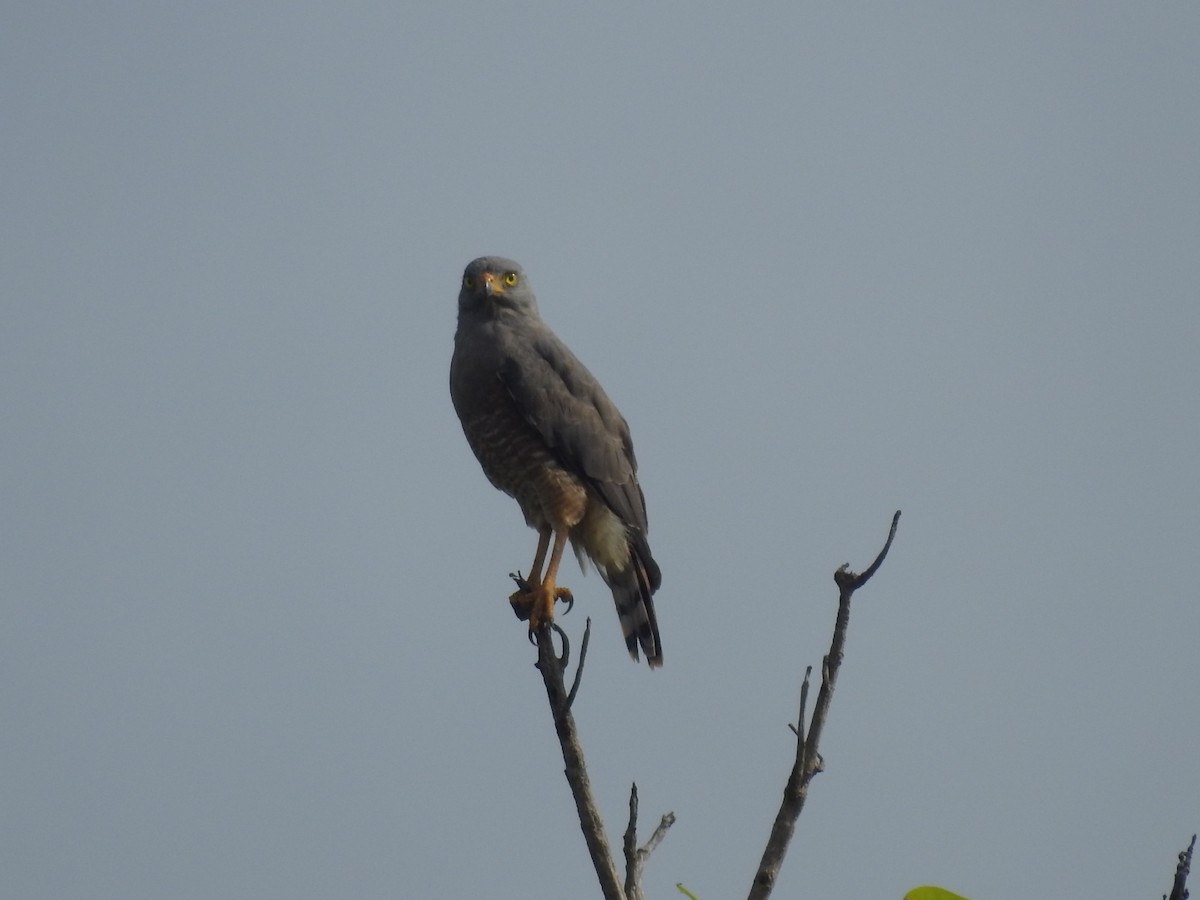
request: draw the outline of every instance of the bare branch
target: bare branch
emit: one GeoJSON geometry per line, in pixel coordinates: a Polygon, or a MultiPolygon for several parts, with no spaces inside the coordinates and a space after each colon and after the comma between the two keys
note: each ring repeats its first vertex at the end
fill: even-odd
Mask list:
{"type": "Polygon", "coordinates": [[[676,821],[674,812],[669,812],[663,815],[651,836],[639,850],[638,853],[643,863],[645,862],[665,837],[667,832],[676,821]]]}
{"type": "Polygon", "coordinates": [[[597,875],[605,900],[626,900],[606,836],[600,812],[591,788],[582,751],[563,679],[562,663],[555,653],[551,629],[543,627],[537,631],[538,660],[537,667],[542,674],[565,765],[565,774],[574,798],[582,832],[597,875]]]}
{"type": "Polygon", "coordinates": [[[812,665],[806,667],[805,675],[802,683],[800,699],[798,725],[789,724],[789,729],[798,737],[797,750],[798,755],[805,742],[804,732],[807,702],[809,690],[812,665]]]}
{"type": "Polygon", "coordinates": [[[637,786],[635,781],[631,787],[629,803],[629,817],[627,826],[624,836],[624,844],[623,848],[626,861],[626,870],[625,891],[627,900],[645,900],[644,894],[640,888],[636,875],[637,863],[636,828],[639,804],[637,786]]]}
{"type": "Polygon", "coordinates": [[[1172,890],[1169,896],[1169,900],[1187,900],[1189,893],[1186,886],[1187,877],[1190,871],[1190,867],[1197,838],[1194,833],[1187,849],[1178,853],[1178,863],[1172,890]]]}
{"type": "Polygon", "coordinates": [[[839,589],[839,602],[834,631],[829,651],[822,661],[822,680],[806,737],[803,710],[806,703],[811,666],[807,669],[801,692],[801,715],[799,726],[793,729],[797,737],[796,758],[785,788],[783,798],[748,896],[749,900],[766,900],[773,890],[795,828],[795,824],[803,808],[812,777],[824,767],[818,748],[843,656],[851,599],[853,593],[874,575],[888,553],[896,532],[900,515],[898,510],[894,515],[885,545],[871,565],[860,576],[850,572],[847,564],[838,569],[834,577],[839,589]]]}
{"type": "Polygon", "coordinates": [[[646,900],[641,886],[642,874],[650,856],[665,837],[667,832],[676,820],[673,811],[665,814],[647,842],[639,849],[636,845],[636,831],[638,812],[638,797],[637,784],[632,783],[629,804],[629,820],[624,836],[624,852],[626,859],[626,874],[625,889],[627,900],[646,900]]]}
{"type": "MultiPolygon", "coordinates": [[[[862,587],[876,572],[888,554],[896,533],[901,512],[897,510],[894,514],[887,539],[884,546],[871,565],[862,574],[855,576],[852,591],[862,587]]],[[[843,566],[839,571],[843,571],[847,568],[843,566]]]]}

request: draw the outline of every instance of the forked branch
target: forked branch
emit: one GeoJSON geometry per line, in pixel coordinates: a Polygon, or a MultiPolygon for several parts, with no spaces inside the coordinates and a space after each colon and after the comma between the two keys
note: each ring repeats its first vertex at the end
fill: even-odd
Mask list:
{"type": "Polygon", "coordinates": [[[749,893],[749,900],[766,900],[772,892],[795,829],[796,822],[803,808],[812,777],[824,767],[818,748],[842,660],[852,594],[873,576],[886,557],[896,533],[900,511],[894,514],[886,542],[872,564],[860,574],[855,574],[844,564],[833,576],[839,589],[839,604],[831,646],[823,661],[820,687],[810,722],[805,726],[804,718],[809,688],[810,666],[806,671],[801,690],[801,706],[799,724],[791,727],[797,738],[795,759],[774,824],[749,893]]]}
{"type": "Polygon", "coordinates": [[[536,665],[543,677],[555,727],[559,740],[565,765],[565,774],[574,798],[582,832],[598,878],[605,900],[626,900],[608,843],[599,809],[592,791],[584,760],[563,677],[563,661],[556,655],[553,639],[553,631],[562,632],[556,625],[554,629],[543,627],[537,631],[538,661],[536,665]]]}
{"type": "MultiPolygon", "coordinates": [[[[564,684],[564,670],[568,664],[569,646],[565,633],[556,624],[537,630],[538,668],[542,675],[565,765],[565,774],[574,798],[582,832],[605,900],[644,900],[640,879],[647,860],[675,821],[673,812],[665,815],[644,845],[637,847],[638,796],[635,783],[631,791],[629,823],[624,836],[626,879],[622,885],[608,842],[599,809],[593,794],[571,708],[578,690],[590,632],[590,620],[582,642],[576,674],[569,692],[564,684]],[[555,651],[553,634],[559,634],[564,649],[560,657],[555,651]]],[[[842,658],[852,594],[872,577],[886,557],[896,533],[900,512],[894,514],[886,543],[872,564],[860,574],[854,574],[845,564],[834,574],[839,590],[839,606],[830,650],[823,660],[820,688],[810,721],[805,724],[812,666],[807,668],[802,686],[798,725],[790,726],[798,739],[795,760],[773,828],[751,888],[749,900],[765,900],[773,889],[813,776],[824,768],[818,749],[842,658]]]]}
{"type": "Polygon", "coordinates": [[[537,667],[542,674],[565,765],[565,774],[573,796],[585,841],[605,900],[642,900],[641,875],[647,860],[674,821],[674,813],[668,813],[642,848],[636,846],[637,797],[635,784],[631,796],[629,825],[625,835],[625,851],[627,866],[625,884],[621,883],[605,832],[598,805],[591,789],[583,754],[571,709],[578,690],[590,634],[589,619],[581,646],[575,677],[569,693],[564,683],[564,670],[568,662],[568,643],[565,633],[556,625],[538,630],[536,637],[538,652],[537,667]],[[562,656],[555,654],[553,633],[558,633],[563,644],[562,656]]]}
{"type": "Polygon", "coordinates": [[[626,875],[625,888],[627,900],[646,900],[641,885],[642,874],[646,863],[654,850],[662,840],[675,821],[675,816],[672,811],[665,814],[651,836],[641,848],[637,846],[638,792],[636,782],[631,787],[629,806],[629,819],[624,838],[624,852],[626,859],[626,875]]]}

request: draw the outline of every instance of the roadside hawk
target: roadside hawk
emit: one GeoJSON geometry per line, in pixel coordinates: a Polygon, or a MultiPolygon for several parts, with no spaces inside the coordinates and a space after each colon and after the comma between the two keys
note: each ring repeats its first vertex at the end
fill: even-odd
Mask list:
{"type": "Polygon", "coordinates": [[[509,597],[519,617],[529,620],[531,632],[552,619],[556,599],[572,600],[570,591],[557,584],[559,567],[568,538],[583,569],[589,558],[611,590],[630,657],[637,660],[640,648],[652,668],[662,665],[662,649],[652,598],[662,579],[647,542],[647,515],[628,424],[592,374],[541,319],[533,293],[519,264],[503,257],[482,257],[471,262],[464,271],[458,301],[458,317],[450,375],[450,394],[468,442],[492,485],[516,499],[528,525],[540,533],[528,578],[517,576],[518,590],[509,597]]]}

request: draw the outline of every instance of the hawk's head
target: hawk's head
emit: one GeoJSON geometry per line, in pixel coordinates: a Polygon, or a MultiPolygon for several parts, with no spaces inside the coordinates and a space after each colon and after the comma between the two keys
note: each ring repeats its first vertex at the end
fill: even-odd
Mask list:
{"type": "Polygon", "coordinates": [[[513,260],[496,256],[475,258],[464,270],[458,302],[460,314],[469,313],[490,317],[506,310],[518,313],[537,313],[536,301],[521,266],[513,260]]]}

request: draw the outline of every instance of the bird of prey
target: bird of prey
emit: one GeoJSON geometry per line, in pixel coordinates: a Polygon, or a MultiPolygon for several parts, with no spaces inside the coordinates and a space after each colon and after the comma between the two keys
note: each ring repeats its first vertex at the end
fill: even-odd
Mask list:
{"type": "Polygon", "coordinates": [[[611,591],[630,657],[637,661],[640,647],[651,667],[662,666],[662,650],[652,597],[662,578],[647,541],[647,515],[628,424],[592,374],[541,319],[533,292],[520,265],[509,259],[492,256],[475,259],[464,270],[458,301],[458,320],[450,371],[450,394],[466,437],[490,483],[517,500],[527,523],[540,537],[527,579],[515,576],[519,588],[509,598],[518,616],[529,621],[531,633],[552,619],[555,600],[572,600],[571,591],[557,584],[558,570],[568,538],[583,569],[589,558],[611,591]]]}

